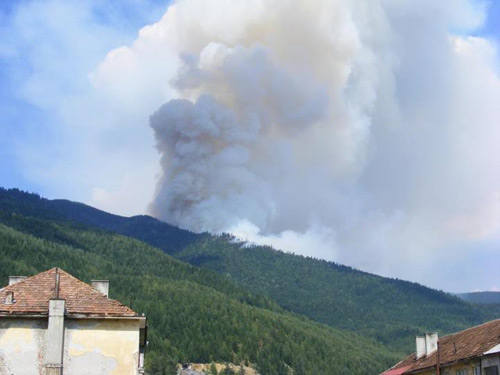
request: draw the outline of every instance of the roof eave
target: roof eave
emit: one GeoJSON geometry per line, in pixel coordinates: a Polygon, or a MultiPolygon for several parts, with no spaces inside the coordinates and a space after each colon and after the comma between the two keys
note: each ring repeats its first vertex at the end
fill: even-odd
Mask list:
{"type": "MultiPolygon", "coordinates": [[[[146,321],[146,316],[133,316],[116,315],[82,314],[66,314],[65,317],[69,319],[94,319],[117,320],[133,320],[146,321]]],[[[48,318],[48,313],[0,313],[0,319],[3,318],[48,318]]]]}

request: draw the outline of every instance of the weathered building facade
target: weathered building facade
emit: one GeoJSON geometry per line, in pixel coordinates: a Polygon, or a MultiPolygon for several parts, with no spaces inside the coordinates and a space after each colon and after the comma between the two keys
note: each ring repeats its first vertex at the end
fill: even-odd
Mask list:
{"type": "Polygon", "coordinates": [[[103,280],[93,282],[93,286],[84,283],[62,270],[55,268],[29,278],[10,278],[8,286],[0,290],[0,375],[135,375],[144,373],[143,369],[146,320],[129,308],[114,300],[108,298],[108,282],[103,280]]]}
{"type": "Polygon", "coordinates": [[[409,374],[430,375],[499,375],[500,365],[500,320],[495,320],[465,330],[460,332],[439,338],[435,333],[416,338],[416,352],[383,373],[383,375],[405,375],[409,374]]]}

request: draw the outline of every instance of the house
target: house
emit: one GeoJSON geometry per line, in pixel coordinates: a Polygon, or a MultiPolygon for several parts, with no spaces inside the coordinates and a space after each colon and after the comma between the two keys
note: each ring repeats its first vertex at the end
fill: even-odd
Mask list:
{"type": "Polygon", "coordinates": [[[9,285],[0,290],[0,375],[132,375],[143,374],[144,351],[146,327],[146,319],[119,302],[108,298],[109,282],[105,280],[94,280],[91,286],[77,279],[61,269],[54,268],[29,278],[15,276],[9,278],[9,285]]]}
{"type": "Polygon", "coordinates": [[[434,375],[499,375],[500,357],[500,320],[494,320],[441,338],[435,333],[416,338],[416,352],[383,373],[383,375],[401,375],[405,374],[434,375]]]}

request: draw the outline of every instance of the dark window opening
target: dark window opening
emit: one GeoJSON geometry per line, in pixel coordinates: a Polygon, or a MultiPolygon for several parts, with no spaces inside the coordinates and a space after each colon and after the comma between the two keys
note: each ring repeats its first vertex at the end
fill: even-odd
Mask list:
{"type": "Polygon", "coordinates": [[[144,348],[147,344],[147,326],[144,328],[140,329],[140,333],[139,344],[141,348],[144,348]]]}
{"type": "Polygon", "coordinates": [[[484,370],[484,374],[487,375],[499,375],[499,373],[498,366],[493,366],[489,367],[485,367],[484,370]]]}

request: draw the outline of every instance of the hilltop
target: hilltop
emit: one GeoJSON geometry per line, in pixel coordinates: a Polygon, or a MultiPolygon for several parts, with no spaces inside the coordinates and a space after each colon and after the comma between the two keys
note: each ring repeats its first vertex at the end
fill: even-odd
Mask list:
{"type": "Polygon", "coordinates": [[[364,337],[386,348],[386,354],[410,353],[413,349],[415,335],[427,331],[437,331],[441,334],[453,332],[499,317],[500,307],[495,305],[479,305],[464,301],[456,296],[411,282],[381,277],[331,262],[285,253],[266,246],[249,246],[228,235],[216,236],[205,233],[199,234],[180,229],[148,216],[121,217],[78,203],[65,200],[49,200],[17,190],[0,190],[0,207],[1,211],[83,228],[111,232],[141,241],[141,246],[148,245],[163,251],[166,256],[175,258],[183,265],[187,264],[214,277],[219,277],[218,282],[246,294],[245,302],[279,313],[292,313],[345,332],[349,331],[358,337],[364,337]]]}
{"type": "Polygon", "coordinates": [[[110,297],[121,301],[140,313],[144,312],[148,319],[150,344],[146,358],[148,373],[152,375],[173,375],[176,371],[176,364],[180,362],[209,363],[213,362],[243,364],[256,369],[263,375],[283,375],[291,373],[306,375],[319,373],[368,375],[382,370],[397,359],[397,354],[371,339],[315,322],[303,316],[286,311],[268,297],[248,291],[228,277],[207,269],[197,267],[175,259],[161,250],[135,239],[61,218],[42,207],[48,202],[34,196],[14,191],[15,199],[7,191],[2,191],[0,202],[0,277],[5,285],[9,274],[30,276],[56,266],[87,282],[94,278],[110,279],[110,297]]]}
{"type": "Polygon", "coordinates": [[[481,292],[458,293],[457,296],[462,299],[469,302],[481,304],[500,304],[500,292],[496,291],[479,291],[481,292]]]}
{"type": "Polygon", "coordinates": [[[69,221],[125,235],[145,242],[184,262],[225,275],[245,289],[270,298],[283,308],[337,328],[347,329],[373,338],[395,350],[409,352],[413,349],[413,336],[424,331],[454,332],[500,316],[500,306],[480,306],[464,301],[456,296],[411,282],[381,277],[331,262],[289,254],[264,246],[247,246],[229,235],[216,236],[206,233],[198,234],[177,228],[148,216],[136,216],[128,218],[108,213],[83,204],[64,200],[49,200],[17,190],[0,190],[0,208],[51,219],[69,221]]]}

